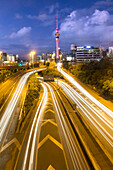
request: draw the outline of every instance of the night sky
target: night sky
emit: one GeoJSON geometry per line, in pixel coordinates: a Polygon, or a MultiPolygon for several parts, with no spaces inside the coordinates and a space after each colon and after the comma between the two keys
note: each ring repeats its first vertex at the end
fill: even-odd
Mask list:
{"type": "Polygon", "coordinates": [[[64,51],[70,51],[70,44],[84,45],[88,45],[101,46],[105,48],[109,46],[113,46],[113,0],[100,1],[90,0],[61,0],[57,1],[53,0],[0,0],[0,49],[10,54],[14,54],[18,53],[22,56],[26,56],[32,49],[37,51],[38,54],[41,54],[43,52],[51,52],[55,51],[55,39],[54,35],[56,24],[56,13],[58,12],[59,16],[59,20],[60,40],[60,48],[64,51]]]}

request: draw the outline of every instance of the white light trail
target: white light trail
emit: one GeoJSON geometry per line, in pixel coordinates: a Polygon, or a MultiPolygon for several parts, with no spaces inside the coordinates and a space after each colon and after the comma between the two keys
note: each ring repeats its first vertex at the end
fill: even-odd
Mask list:
{"type": "Polygon", "coordinates": [[[86,167],[84,163],[83,158],[82,158],[78,149],[78,147],[74,141],[74,140],[70,131],[64,118],[61,110],[55,95],[53,89],[46,83],[45,83],[48,87],[50,90],[53,101],[55,108],[56,111],[60,122],[61,128],[62,126],[63,133],[65,137],[65,139],[68,149],[73,165],[74,169],[82,169],[82,165],[83,166],[85,170],[86,168],[84,167],[86,167]]]}
{"type": "Polygon", "coordinates": [[[25,170],[26,169],[26,165],[28,154],[28,152],[32,136],[34,128],[35,128],[35,130],[33,140],[32,147],[30,155],[29,168],[31,170],[33,169],[33,164],[34,152],[35,148],[36,138],[37,126],[38,128],[40,118],[44,108],[45,104],[47,100],[47,96],[48,94],[46,86],[41,83],[42,87],[43,85],[44,91],[44,92],[43,96],[39,105],[33,121],[30,132],[29,137],[27,144],[27,147],[26,148],[24,160],[22,170],[25,170]],[[36,127],[35,125],[36,122],[36,127]],[[37,117],[38,115],[38,119],[37,117]]]}
{"type": "Polygon", "coordinates": [[[85,99],[78,94],[74,89],[65,83],[61,81],[59,81],[59,85],[70,98],[77,104],[84,114],[97,129],[107,141],[113,148],[113,141],[112,143],[113,138],[112,133],[112,127],[107,123],[98,115],[96,113],[90,106],[86,100],[85,102],[85,99]],[[97,121],[94,116],[95,113],[101,120],[102,122],[103,120],[104,125],[101,124],[103,123],[100,124],[97,118],[97,121]],[[105,128],[105,125],[106,123],[106,127],[111,130],[111,134],[110,134],[108,129],[108,132],[105,128]],[[88,107],[90,109],[89,111],[87,108],[88,107]],[[87,106],[86,108],[85,106],[86,106],[87,106]]]}
{"type": "MultiPolygon", "coordinates": [[[[42,96],[44,96],[42,101],[43,101],[40,112],[39,113],[38,118],[36,122],[35,130],[33,138],[32,146],[31,151],[29,165],[29,170],[32,170],[33,168],[33,163],[35,150],[36,140],[37,131],[39,124],[40,119],[41,121],[41,117],[43,113],[47,100],[48,92],[46,86],[42,84],[42,85],[44,89],[44,95],[42,96]]],[[[37,113],[35,114],[37,114],[39,110],[37,110],[37,113]]]]}
{"type": "Polygon", "coordinates": [[[69,75],[60,68],[62,67],[58,65],[57,68],[60,73],[61,71],[61,75],[62,73],[64,77],[65,77],[74,85],[84,94],[93,102],[100,108],[108,115],[113,119],[113,112],[101,103],[97,100],[91,95],[78,83],[69,75]]]}
{"type": "Polygon", "coordinates": [[[27,81],[28,77],[32,74],[38,71],[44,70],[42,69],[37,69],[39,70],[35,70],[27,73],[22,76],[19,82],[14,94],[7,107],[0,121],[0,141],[1,141],[3,137],[9,122],[11,117],[13,116],[13,112],[18,100],[20,96],[24,86],[27,81]]]}
{"type": "Polygon", "coordinates": [[[91,104],[86,100],[77,92],[70,86],[66,83],[62,82],[64,81],[59,81],[60,83],[65,85],[69,90],[70,88],[70,91],[80,99],[89,109],[91,109],[92,112],[95,113],[96,116],[104,122],[102,123],[104,123],[112,130],[113,130],[112,126],[113,127],[112,119],[111,121],[109,120],[104,116],[102,116],[104,115],[100,113],[96,108],[91,105],[93,104],[91,104]]]}

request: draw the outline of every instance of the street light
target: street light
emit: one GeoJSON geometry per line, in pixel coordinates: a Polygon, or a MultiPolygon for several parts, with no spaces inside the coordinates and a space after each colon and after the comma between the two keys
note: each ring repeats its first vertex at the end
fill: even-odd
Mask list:
{"type": "Polygon", "coordinates": [[[32,60],[33,68],[33,83],[34,81],[34,55],[37,53],[35,51],[31,51],[30,54],[32,60]]]}
{"type": "Polygon", "coordinates": [[[34,70],[34,55],[37,53],[35,51],[31,51],[30,54],[32,60],[33,68],[34,70]]]}
{"type": "Polygon", "coordinates": [[[3,52],[1,50],[0,52],[0,59],[1,61],[1,56],[3,52]]]}
{"type": "Polygon", "coordinates": [[[2,56],[3,52],[1,50],[0,53],[0,65],[3,65],[2,60],[2,56]]]}

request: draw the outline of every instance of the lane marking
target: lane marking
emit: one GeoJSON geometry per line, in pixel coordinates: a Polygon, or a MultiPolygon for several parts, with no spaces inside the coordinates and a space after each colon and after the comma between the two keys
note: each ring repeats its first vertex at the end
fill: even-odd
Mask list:
{"type": "Polygon", "coordinates": [[[55,170],[51,165],[46,169],[49,170],[55,170]]]}
{"type": "Polygon", "coordinates": [[[50,123],[57,127],[57,124],[51,120],[49,119],[48,119],[43,123],[40,125],[43,126],[48,123],[50,123]]]}
{"type": "Polygon", "coordinates": [[[0,153],[4,151],[6,149],[12,144],[15,143],[15,144],[20,151],[20,145],[19,141],[15,138],[13,139],[4,146],[1,148],[0,153]]]}
{"type": "Polygon", "coordinates": [[[50,112],[54,113],[54,111],[50,109],[49,109],[45,111],[45,113],[50,112]]]}
{"type": "Polygon", "coordinates": [[[56,139],[55,140],[52,136],[48,135],[38,144],[38,149],[49,139],[50,140],[62,150],[63,150],[63,148],[61,144],[62,143],[59,143],[56,139]]]}

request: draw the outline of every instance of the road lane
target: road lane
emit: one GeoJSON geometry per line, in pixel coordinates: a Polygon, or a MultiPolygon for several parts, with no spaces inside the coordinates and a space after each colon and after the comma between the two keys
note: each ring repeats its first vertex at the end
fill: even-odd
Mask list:
{"type": "Polygon", "coordinates": [[[38,169],[40,170],[50,168],[50,167],[56,169],[62,170],[69,169],[75,170],[76,169],[90,169],[82,151],[76,138],[71,127],[68,123],[68,121],[66,117],[65,116],[65,111],[62,106],[58,97],[55,93],[55,89],[51,84],[47,83],[41,83],[43,87],[44,91],[44,93],[41,101],[36,112],[33,122],[31,126],[27,143],[26,148],[24,152],[24,154],[20,154],[23,158],[24,159],[20,158],[21,162],[17,163],[17,167],[16,170],[18,170],[20,166],[21,163],[22,165],[22,170],[27,170],[27,169],[31,170],[38,169]]]}
{"type": "Polygon", "coordinates": [[[105,149],[107,155],[111,160],[112,162],[112,149],[113,145],[112,128],[112,119],[111,121],[103,117],[103,115],[99,114],[97,110],[89,103],[75,90],[66,83],[62,81],[59,81],[57,79],[56,84],[58,82],[58,84],[67,95],[68,96],[72,99],[74,103],[76,103],[80,111],[82,116],[87,123],[88,125],[92,130],[92,131],[95,135],[95,136],[101,143],[105,149]]]}
{"type": "Polygon", "coordinates": [[[30,154],[30,158],[29,162],[28,169],[32,170],[34,166],[33,163],[34,159],[34,155],[35,149],[36,141],[37,127],[38,129],[40,119],[43,112],[43,110],[47,100],[47,94],[48,96],[47,92],[47,88],[42,84],[42,85],[44,89],[44,93],[41,101],[38,108],[34,118],[32,126],[30,131],[29,138],[28,140],[26,149],[25,154],[24,160],[22,168],[24,170],[26,169],[26,164],[28,156],[28,154],[30,143],[32,139],[32,134],[33,136],[32,146],[30,154]],[[33,130],[35,129],[34,133],[33,135],[33,130]],[[38,115],[38,119],[37,117],[38,115]],[[36,122],[36,126],[35,124],[36,122]]]}
{"type": "MultiPolygon", "coordinates": [[[[44,93],[42,99],[39,105],[34,118],[33,121],[29,135],[27,144],[23,161],[22,166],[22,170],[30,169],[29,170],[37,169],[36,166],[38,166],[38,169],[43,169],[42,167],[42,166],[46,168],[43,168],[46,169],[48,164],[48,167],[51,167],[51,162],[55,163],[54,164],[53,166],[59,165],[60,168],[65,167],[64,170],[67,169],[66,166],[64,159],[62,156],[62,149],[60,149],[59,146],[62,148],[62,145],[53,137],[49,135],[48,135],[43,139],[40,141],[38,141],[40,135],[40,140],[41,138],[40,131],[41,131],[40,129],[43,124],[43,116],[45,121],[46,120],[47,120],[53,124],[56,122],[52,122],[54,118],[52,120],[49,114],[47,119],[47,112],[50,112],[50,109],[47,109],[48,102],[46,101],[50,100],[50,97],[48,97],[48,91],[46,85],[41,83],[42,87],[43,85],[44,93]],[[47,144],[46,149],[45,148],[43,153],[43,148],[43,146],[42,148],[43,143],[45,143],[47,144]],[[45,165],[43,162],[44,157],[46,157],[46,153],[47,153],[47,157],[45,161],[45,165]],[[57,159],[58,161],[58,157],[60,158],[59,161],[62,160],[61,164],[58,164],[57,159]],[[38,149],[38,158],[37,155],[37,147],[38,149]],[[56,155],[56,153],[61,153],[58,155],[56,155]],[[49,151],[48,153],[47,149],[48,147],[49,151]],[[51,156],[51,154],[53,155],[54,153],[54,156],[51,156]],[[43,154],[43,157],[40,156],[43,154]],[[52,151],[53,153],[50,152],[52,151]],[[45,118],[44,116],[45,114],[45,118]],[[44,141],[46,142],[43,142],[44,141]]],[[[46,133],[47,130],[43,132],[44,133],[46,133]]],[[[51,110],[51,112],[54,112],[54,111],[51,110]]],[[[53,131],[53,135],[54,137],[54,133],[53,131]]],[[[53,114],[55,113],[51,113],[53,114]]],[[[49,134],[49,131],[48,132],[49,134]]],[[[18,167],[17,168],[18,170],[18,167]]]]}
{"type": "Polygon", "coordinates": [[[61,69],[61,65],[59,63],[57,67],[57,68],[60,73],[65,77],[67,78],[65,79],[68,79],[76,88],[77,86],[77,90],[78,89],[86,96],[94,103],[106,113],[106,116],[110,116],[108,117],[112,118],[113,121],[113,112],[101,103],[92,96],[79,84],[69,75],[61,69]]]}
{"type": "Polygon", "coordinates": [[[83,155],[83,154],[79,146],[79,145],[75,139],[75,137],[69,124],[67,123],[65,115],[65,111],[61,110],[63,109],[62,107],[62,103],[60,106],[58,100],[58,96],[56,97],[55,93],[52,87],[47,84],[48,87],[51,93],[54,105],[56,112],[57,121],[60,127],[60,131],[62,131],[63,136],[62,140],[64,141],[64,145],[66,146],[64,149],[64,151],[68,153],[68,156],[66,157],[69,157],[68,162],[68,164],[71,160],[71,167],[68,168],[70,169],[88,169],[88,167],[83,155]]]}
{"type": "Polygon", "coordinates": [[[48,98],[44,111],[43,117],[41,120],[41,127],[38,141],[37,150],[37,156],[36,154],[37,160],[37,165],[35,169],[41,170],[43,169],[47,169],[51,167],[55,169],[64,170],[69,169],[68,166],[64,151],[62,144],[62,142],[58,125],[56,120],[56,116],[53,102],[50,90],[48,88],[48,98]]]}
{"type": "Polygon", "coordinates": [[[35,70],[27,73],[23,75],[19,81],[19,82],[15,91],[12,98],[11,99],[4,113],[3,114],[3,115],[0,121],[0,147],[2,146],[2,142],[4,137],[5,131],[6,131],[10,121],[11,117],[15,116],[13,114],[13,112],[15,107],[20,96],[25,84],[26,83],[29,76],[35,72],[43,70],[44,69],[38,69],[40,70],[35,70]]]}

